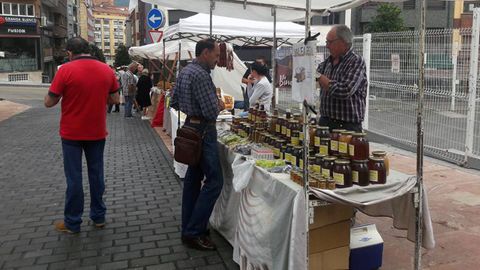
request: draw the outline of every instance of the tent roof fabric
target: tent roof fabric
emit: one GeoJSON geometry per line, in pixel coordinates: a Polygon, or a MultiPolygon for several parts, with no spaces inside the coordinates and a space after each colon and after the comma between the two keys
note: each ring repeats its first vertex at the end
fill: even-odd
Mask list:
{"type": "MultiPolygon", "coordinates": [[[[220,36],[222,40],[230,42],[237,45],[270,45],[273,34],[273,22],[256,21],[218,16],[212,16],[212,34],[216,36],[220,36]]],[[[210,29],[210,20],[208,14],[196,14],[196,15],[180,20],[178,24],[173,25],[166,29],[164,37],[167,41],[185,38],[193,41],[197,41],[208,36],[210,29]]],[[[290,39],[294,39],[294,42],[297,42],[305,36],[305,26],[290,22],[279,22],[276,26],[277,38],[286,42],[290,39]]]]}
{"type": "MultiPolygon", "coordinates": [[[[224,16],[254,20],[269,21],[273,21],[272,11],[272,7],[276,7],[277,21],[291,21],[300,20],[305,18],[305,1],[292,0],[219,0],[214,2],[215,6],[213,12],[214,15],[224,16]]],[[[368,2],[401,2],[406,0],[310,0],[312,13],[317,14],[330,11],[340,11],[352,8],[368,2]]],[[[202,13],[209,14],[210,10],[210,0],[140,0],[144,2],[166,7],[179,9],[202,13]]]]}

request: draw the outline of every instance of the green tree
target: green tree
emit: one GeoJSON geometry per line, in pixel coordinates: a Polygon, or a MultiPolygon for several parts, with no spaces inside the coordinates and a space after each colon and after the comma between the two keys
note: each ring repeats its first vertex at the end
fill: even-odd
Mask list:
{"type": "Polygon", "coordinates": [[[122,44],[120,44],[116,49],[114,66],[117,67],[124,65],[127,65],[131,63],[131,59],[126,46],[122,44]]]}
{"type": "Polygon", "coordinates": [[[379,5],[377,9],[377,15],[374,17],[372,22],[368,24],[366,29],[368,33],[383,32],[395,32],[402,31],[406,30],[403,20],[400,16],[402,10],[397,6],[393,4],[388,3],[384,3],[379,5]]]}
{"type": "Polygon", "coordinates": [[[103,53],[95,44],[91,43],[89,45],[90,54],[94,57],[96,58],[100,61],[105,63],[106,61],[105,57],[103,53]]]}

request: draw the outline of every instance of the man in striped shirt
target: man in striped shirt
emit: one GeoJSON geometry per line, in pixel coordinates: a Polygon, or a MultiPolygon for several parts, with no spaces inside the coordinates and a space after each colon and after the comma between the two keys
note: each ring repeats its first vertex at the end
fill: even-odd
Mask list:
{"type": "Polygon", "coordinates": [[[351,31],[346,25],[337,25],[330,30],[326,37],[326,46],[330,52],[330,56],[318,66],[317,71],[320,75],[318,79],[321,89],[320,97],[321,101],[320,108],[320,116],[319,125],[328,126],[332,129],[336,129],[340,128],[360,132],[362,128],[361,124],[364,119],[367,94],[367,83],[366,66],[363,58],[354,52],[352,48],[353,36],[351,31]]]}

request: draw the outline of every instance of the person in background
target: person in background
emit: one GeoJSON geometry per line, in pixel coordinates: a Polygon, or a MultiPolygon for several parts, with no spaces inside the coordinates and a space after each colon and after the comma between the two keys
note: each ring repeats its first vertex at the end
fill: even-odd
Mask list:
{"type": "Polygon", "coordinates": [[[124,116],[127,118],[132,117],[132,108],[135,96],[136,90],[136,81],[134,75],[137,69],[138,65],[135,61],[128,66],[128,70],[123,74],[122,79],[122,89],[124,97],[125,103],[125,112],[124,116]]]}
{"type": "Polygon", "coordinates": [[[136,100],[138,105],[143,111],[142,120],[148,120],[149,118],[147,115],[147,109],[150,105],[151,107],[150,91],[153,85],[152,82],[151,78],[150,78],[148,69],[143,69],[141,74],[137,83],[137,90],[136,100]]]}
{"type": "Polygon", "coordinates": [[[265,112],[270,112],[271,105],[273,93],[272,86],[267,77],[268,71],[267,67],[257,62],[254,62],[251,67],[251,73],[250,75],[256,82],[253,87],[253,93],[249,100],[250,107],[254,107],[257,103],[264,106],[265,112]]]}
{"type": "MultiPolygon", "coordinates": [[[[253,86],[256,81],[255,80],[251,75],[251,64],[250,66],[245,72],[241,80],[241,83],[246,85],[246,89],[242,87],[243,96],[245,101],[235,101],[235,103],[234,108],[239,109],[244,109],[246,112],[250,106],[250,104],[248,104],[248,100],[249,100],[253,93],[253,86]]],[[[266,58],[262,56],[258,56],[252,64],[257,63],[261,65],[266,67],[267,71],[266,77],[271,84],[272,80],[266,64],[266,58]]]]}
{"type": "MultiPolygon", "coordinates": [[[[113,112],[119,112],[120,110],[120,104],[110,104],[109,103],[107,112],[110,113],[112,112],[112,109],[115,105],[115,110],[114,108],[113,112]]],[[[119,88],[119,92],[121,88],[120,77],[120,75],[115,69],[112,65],[109,65],[109,66],[112,70],[114,73],[118,83],[119,83],[120,87],[119,88]]]]}
{"type": "Polygon", "coordinates": [[[326,46],[330,52],[330,55],[324,62],[320,63],[317,69],[318,77],[317,79],[321,87],[320,98],[320,114],[319,125],[327,126],[331,129],[345,129],[360,132],[362,131],[362,122],[364,119],[367,94],[367,85],[366,66],[362,57],[353,51],[352,45],[353,39],[353,35],[350,29],[344,25],[336,25],[328,33],[326,37],[326,46]]]}
{"type": "Polygon", "coordinates": [[[66,48],[70,62],[63,65],[56,74],[48,92],[44,99],[44,103],[47,108],[53,107],[61,100],[61,107],[60,134],[62,145],[64,168],[67,186],[65,199],[64,220],[55,222],[55,229],[62,232],[71,233],[80,233],[84,206],[84,197],[82,181],[82,156],[84,151],[87,165],[90,190],[90,218],[96,228],[103,228],[105,224],[106,207],[103,200],[103,196],[105,188],[104,177],[104,155],[105,139],[107,135],[105,104],[118,104],[119,100],[118,90],[119,86],[114,74],[108,66],[90,55],[88,42],[80,37],[75,37],[67,41],[66,48]]]}
{"type": "Polygon", "coordinates": [[[192,248],[202,250],[215,250],[216,246],[210,239],[208,235],[208,222],[214,206],[221,192],[223,184],[223,176],[220,161],[217,138],[216,121],[219,114],[224,108],[222,100],[217,97],[216,88],[210,75],[212,69],[214,69],[219,59],[220,51],[219,45],[214,39],[203,39],[196,44],[195,54],[196,58],[192,62],[182,69],[177,79],[173,92],[172,108],[183,112],[187,115],[185,125],[195,129],[203,134],[201,160],[199,165],[188,167],[184,180],[182,203],[182,242],[192,248]]]}

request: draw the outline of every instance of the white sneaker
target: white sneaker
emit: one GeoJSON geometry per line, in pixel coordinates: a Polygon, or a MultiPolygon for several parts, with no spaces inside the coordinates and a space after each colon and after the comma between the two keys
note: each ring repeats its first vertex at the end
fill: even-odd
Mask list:
{"type": "Polygon", "coordinates": [[[144,120],[150,120],[150,117],[146,116],[142,116],[141,119],[144,120]]]}

